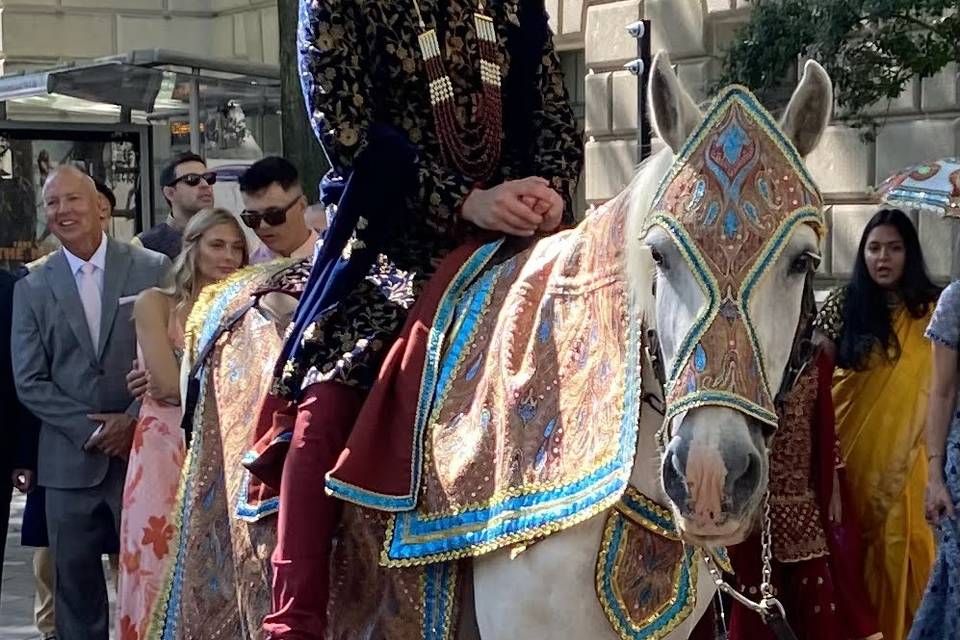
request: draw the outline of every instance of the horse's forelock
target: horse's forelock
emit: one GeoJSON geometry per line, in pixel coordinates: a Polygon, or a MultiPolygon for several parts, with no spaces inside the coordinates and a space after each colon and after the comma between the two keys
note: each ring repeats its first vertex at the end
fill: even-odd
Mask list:
{"type": "Polygon", "coordinates": [[[628,285],[631,293],[631,305],[636,316],[644,319],[648,326],[652,326],[655,321],[653,305],[652,286],[655,275],[653,263],[641,238],[646,220],[652,206],[654,198],[661,181],[673,164],[674,156],[668,147],[646,158],[639,166],[631,182],[617,197],[626,199],[627,213],[627,227],[625,237],[627,245],[625,254],[628,285]]]}

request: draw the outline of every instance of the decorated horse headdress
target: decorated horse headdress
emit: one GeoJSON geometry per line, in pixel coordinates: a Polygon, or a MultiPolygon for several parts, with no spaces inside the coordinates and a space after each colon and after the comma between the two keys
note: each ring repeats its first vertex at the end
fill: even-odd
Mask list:
{"type": "Polygon", "coordinates": [[[804,166],[800,154],[768,112],[747,89],[732,85],[717,97],[703,121],[685,143],[655,196],[646,227],[661,226],[673,239],[703,291],[706,301],[692,326],[679,343],[675,358],[666,364],[665,387],[668,418],[697,407],[710,405],[734,408],[776,427],[775,395],[754,322],[753,293],[771,269],[797,226],[810,224],[822,238],[825,229],[821,196],[804,166]]]}

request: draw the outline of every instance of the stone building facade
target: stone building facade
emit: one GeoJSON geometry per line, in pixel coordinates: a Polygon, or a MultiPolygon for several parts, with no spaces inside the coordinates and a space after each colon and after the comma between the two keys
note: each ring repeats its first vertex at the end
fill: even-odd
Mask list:
{"type": "Polygon", "coordinates": [[[201,56],[277,64],[278,58],[278,26],[275,0],[0,0],[0,72],[9,73],[48,67],[68,61],[96,58],[141,49],[161,48],[201,56]]]}
{"type": "MultiPolygon", "coordinates": [[[[636,44],[623,27],[643,17],[652,21],[652,51],[669,50],[679,74],[697,99],[707,99],[706,92],[718,72],[720,56],[750,12],[750,0],[545,0],[587,137],[585,178],[582,196],[587,203],[598,203],[616,194],[629,181],[637,160],[637,79],[621,67],[636,55],[636,44]]],[[[276,64],[279,56],[276,0],[0,0],[0,70],[8,73],[147,48],[164,48],[196,55],[276,64]]],[[[960,86],[956,64],[933,78],[911,83],[902,96],[890,104],[887,122],[875,143],[863,143],[855,132],[839,123],[831,127],[820,147],[808,161],[815,177],[827,194],[863,192],[898,168],[914,162],[960,154],[960,86]]],[[[830,213],[832,231],[822,269],[826,280],[841,278],[849,273],[860,232],[873,207],[848,204],[834,206],[830,213]]],[[[940,278],[958,275],[956,249],[959,223],[925,216],[917,222],[931,271],[940,278]]]]}
{"type": "MultiPolygon", "coordinates": [[[[582,49],[585,63],[585,127],[587,136],[585,189],[587,202],[599,202],[616,194],[629,180],[636,162],[637,95],[635,78],[621,67],[636,55],[636,44],[623,27],[639,18],[652,20],[652,51],[668,50],[680,76],[697,99],[707,99],[706,91],[719,72],[721,55],[749,14],[750,0],[546,0],[551,22],[562,49],[582,49]]],[[[875,143],[863,143],[856,132],[838,122],[828,130],[821,145],[807,161],[814,176],[828,196],[864,192],[897,169],[916,162],[960,155],[960,86],[956,64],[931,79],[913,81],[899,98],[890,104],[887,120],[875,143]]],[[[822,267],[824,284],[846,277],[850,272],[863,226],[874,210],[873,206],[849,204],[833,206],[830,212],[831,231],[822,267]]],[[[960,275],[957,247],[960,223],[924,215],[917,221],[929,268],[939,279],[960,275]]]]}

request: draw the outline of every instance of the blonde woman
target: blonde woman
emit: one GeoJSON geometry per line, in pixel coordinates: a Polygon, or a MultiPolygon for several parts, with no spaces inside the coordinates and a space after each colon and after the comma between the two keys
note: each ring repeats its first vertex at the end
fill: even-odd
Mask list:
{"type": "Polygon", "coordinates": [[[185,324],[198,294],[204,287],[228,276],[248,263],[248,250],[240,224],[234,215],[223,209],[205,209],[191,218],[184,231],[182,250],[173,267],[170,286],[164,289],[154,288],[143,292],[135,303],[134,310],[140,362],[146,373],[147,386],[131,450],[123,496],[123,509],[120,533],[121,556],[117,604],[118,638],[141,638],[168,564],[172,531],[170,510],[175,499],[185,448],[181,424],[179,374],[185,324]]]}

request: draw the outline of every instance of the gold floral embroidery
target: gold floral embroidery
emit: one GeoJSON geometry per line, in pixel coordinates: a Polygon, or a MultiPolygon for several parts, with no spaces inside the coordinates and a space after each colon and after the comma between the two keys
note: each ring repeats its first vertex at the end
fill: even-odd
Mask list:
{"type": "Polygon", "coordinates": [[[356,130],[352,128],[345,128],[340,131],[339,140],[341,144],[348,147],[356,145],[358,139],[358,135],[356,130]]]}
{"type": "Polygon", "coordinates": [[[822,332],[829,338],[835,342],[839,341],[843,330],[843,308],[846,297],[846,287],[839,287],[831,292],[818,315],[815,321],[815,327],[822,332]]]}

